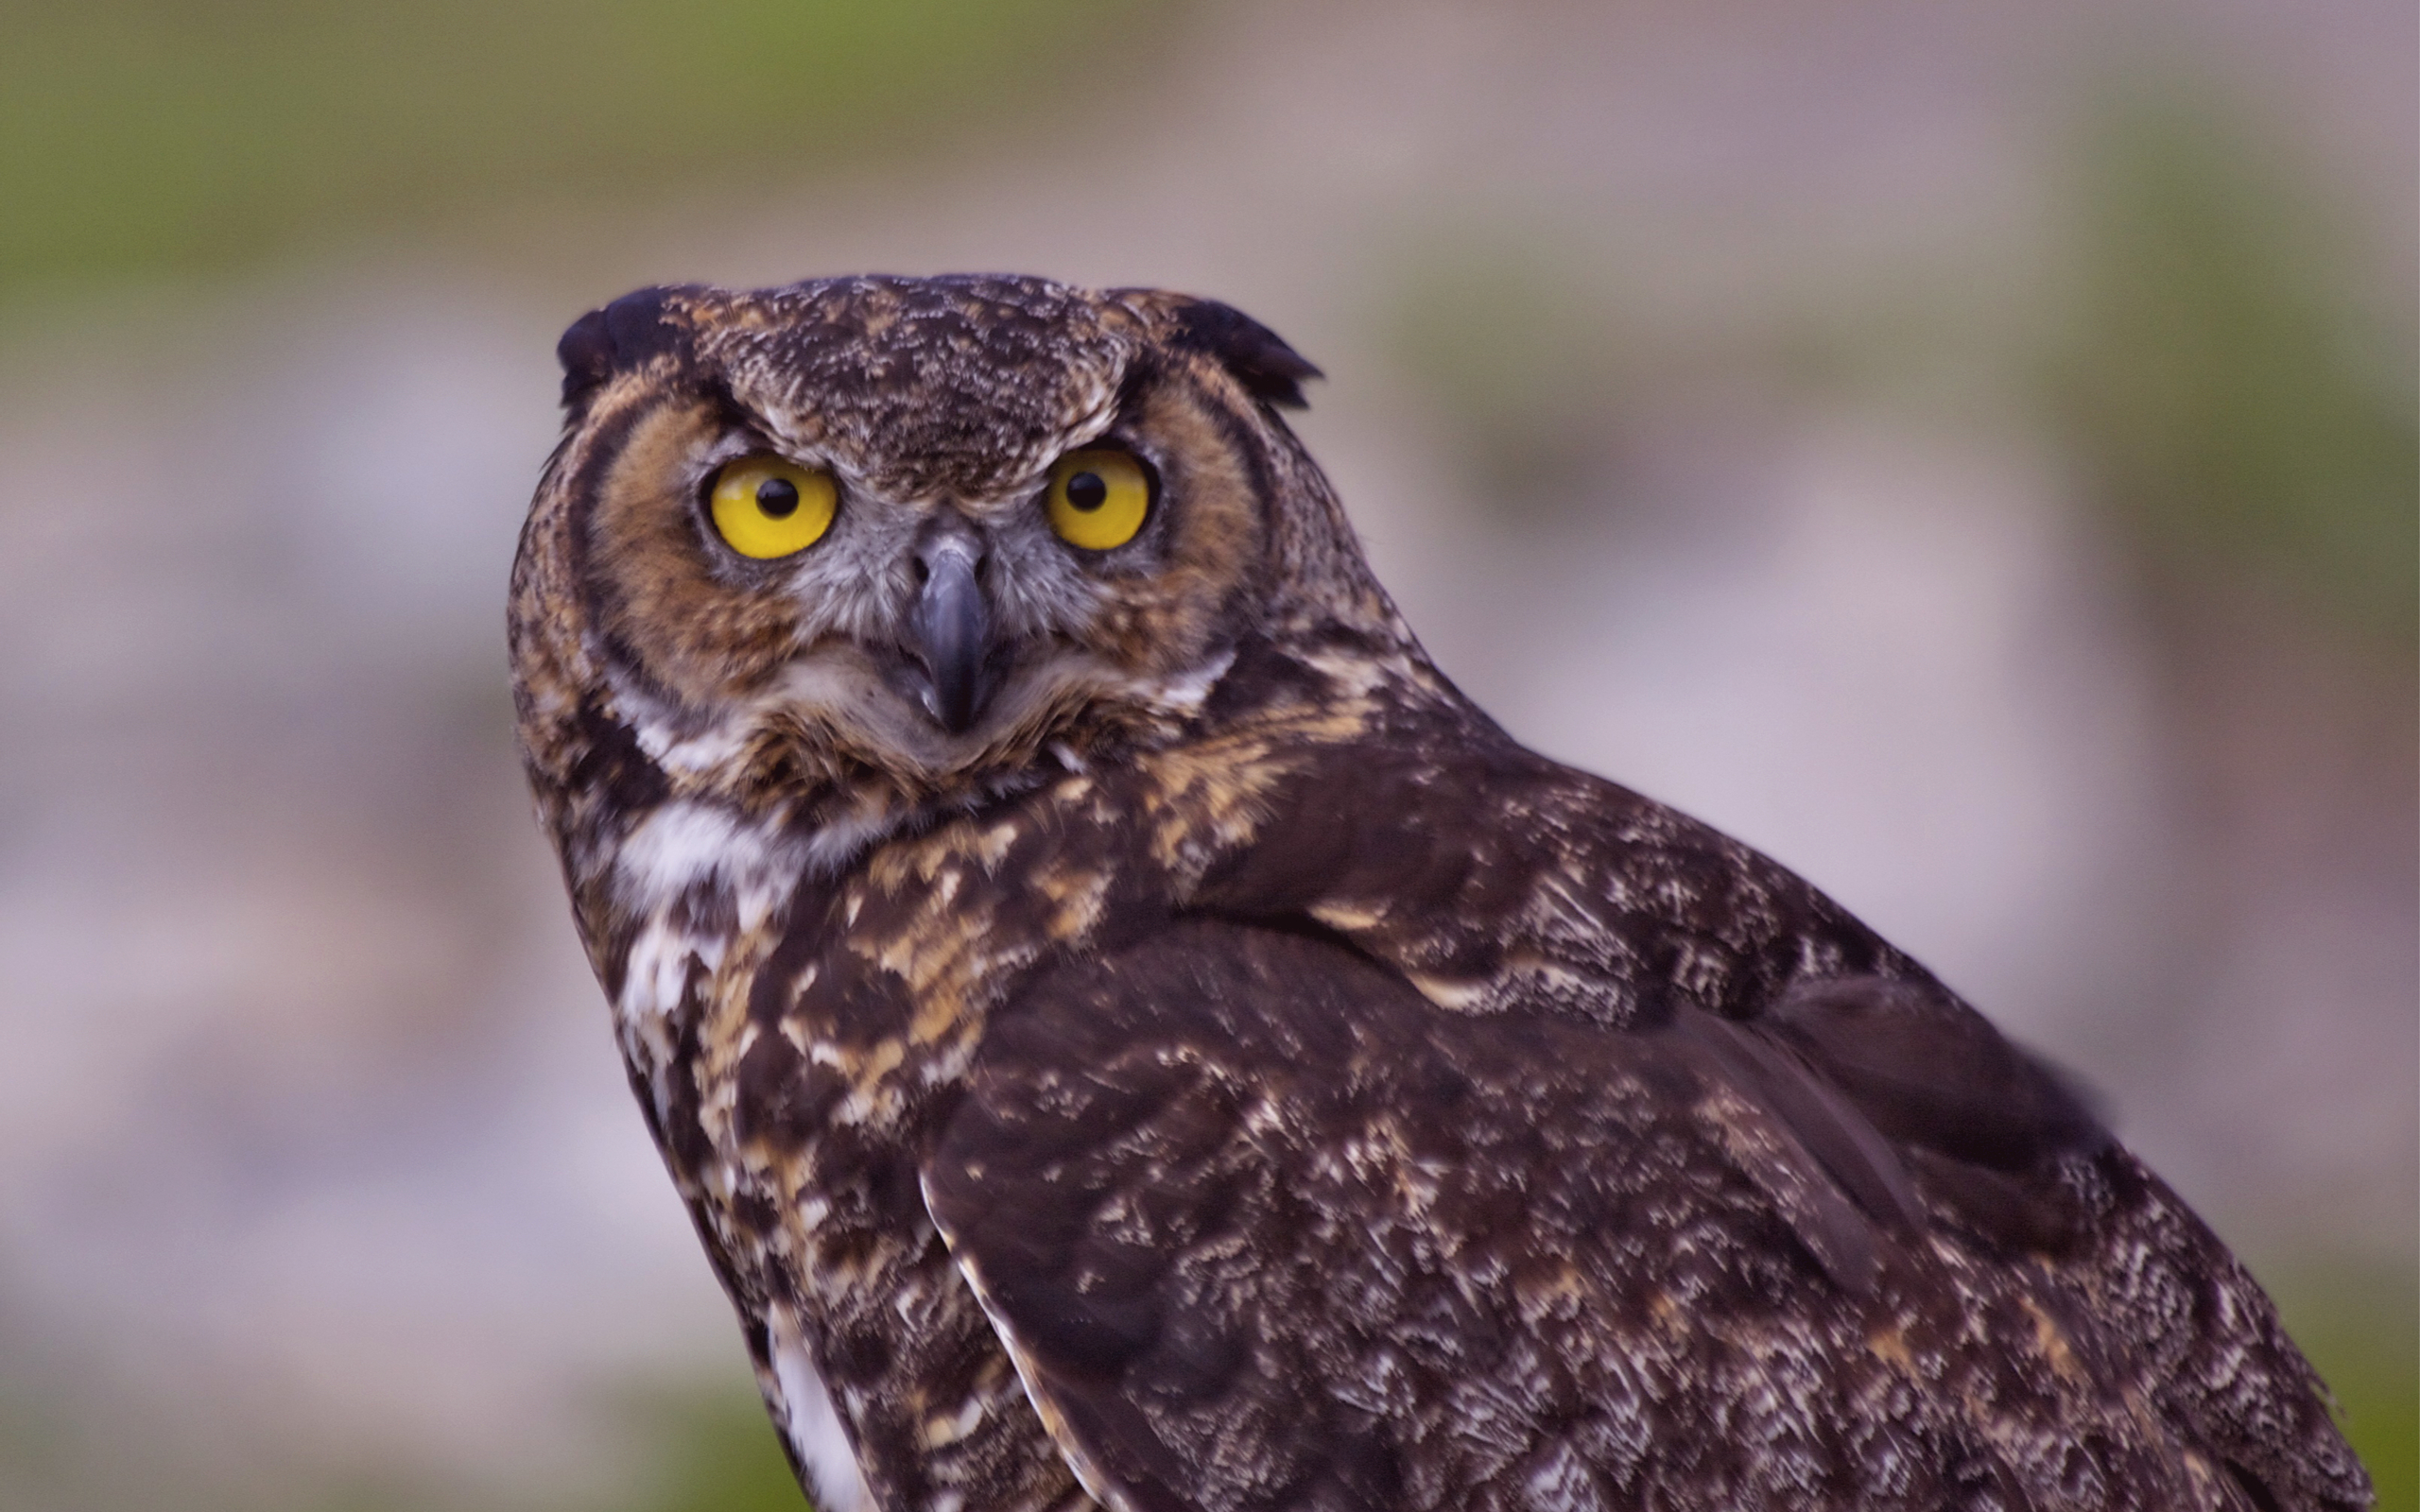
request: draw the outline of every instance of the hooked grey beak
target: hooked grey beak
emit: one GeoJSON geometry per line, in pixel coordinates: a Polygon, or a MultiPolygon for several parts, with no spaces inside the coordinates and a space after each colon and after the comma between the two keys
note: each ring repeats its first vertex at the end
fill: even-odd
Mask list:
{"type": "Polygon", "coordinates": [[[928,712],[951,733],[963,733],[974,722],[989,691],[983,684],[983,665],[989,647],[990,615],[977,575],[980,558],[977,545],[957,536],[936,539],[917,553],[926,575],[911,618],[915,653],[929,678],[928,712]]]}

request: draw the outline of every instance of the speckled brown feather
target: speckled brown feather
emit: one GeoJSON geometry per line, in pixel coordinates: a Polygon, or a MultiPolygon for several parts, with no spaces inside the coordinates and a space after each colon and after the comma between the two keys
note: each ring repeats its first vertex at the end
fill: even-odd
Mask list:
{"type": "Polygon", "coordinates": [[[2369,1491],[2257,1285],[2065,1087],[1922,971],[1783,868],[1666,808],[1519,749],[1434,672],[1374,580],[1324,481],[1273,413],[1313,371],[1271,335],[1226,307],[1161,293],[977,278],[829,281],[762,292],[648,290],[586,317],[563,339],[568,431],[539,489],[513,580],[512,642],[524,751],[644,1109],[741,1318],[785,1441],[828,1503],[923,1508],[1636,1507],[2358,1508],[2369,1491]],[[908,617],[916,544],[939,531],[978,542],[1001,645],[983,718],[954,734],[919,713],[908,617]],[[698,502],[714,465],[749,448],[830,470],[845,501],[830,540],[772,567],[719,550],[698,502]],[[1051,541],[1035,501],[1053,457],[1088,443],[1132,447],[1163,482],[1150,523],[1131,545],[1086,556],[1051,541]]]}

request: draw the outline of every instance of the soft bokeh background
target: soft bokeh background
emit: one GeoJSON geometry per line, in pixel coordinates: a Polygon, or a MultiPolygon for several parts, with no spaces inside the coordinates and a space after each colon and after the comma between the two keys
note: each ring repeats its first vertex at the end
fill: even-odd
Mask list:
{"type": "Polygon", "coordinates": [[[2413,1507],[2420,882],[2415,882],[2415,133],[2420,24],[2408,1],[1631,0],[1631,4],[866,0],[828,3],[518,0],[343,8],[286,0],[0,2],[0,1503],[12,1508],[720,1509],[793,1506],[723,1306],[639,1125],[512,760],[498,621],[514,529],[554,428],[552,339],[582,309],[643,282],[995,267],[1182,287],[1240,303],[1328,369],[1302,429],[1337,476],[1382,572],[1444,666],[1525,739],[1698,812],[1801,868],[2110,1096],[2121,1127],[2256,1263],[2333,1384],[2394,1507],[2413,1507]]]}

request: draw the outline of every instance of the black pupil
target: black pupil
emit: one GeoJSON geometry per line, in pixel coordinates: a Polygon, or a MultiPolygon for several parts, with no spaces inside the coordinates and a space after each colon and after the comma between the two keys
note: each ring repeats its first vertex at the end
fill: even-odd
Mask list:
{"type": "Polygon", "coordinates": [[[755,490],[755,501],[762,514],[773,519],[784,519],[793,513],[799,506],[800,498],[796,486],[784,478],[767,478],[755,490]]]}
{"type": "Polygon", "coordinates": [[[1108,485],[1097,473],[1086,471],[1077,472],[1068,478],[1065,487],[1065,497],[1071,507],[1079,511],[1090,512],[1101,507],[1108,497],[1108,485]]]}

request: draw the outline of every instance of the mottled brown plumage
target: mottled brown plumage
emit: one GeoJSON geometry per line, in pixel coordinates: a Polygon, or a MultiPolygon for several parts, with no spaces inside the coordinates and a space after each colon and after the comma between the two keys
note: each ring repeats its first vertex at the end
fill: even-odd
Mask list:
{"type": "Polygon", "coordinates": [[[1369,572],[1327,484],[1277,417],[1313,369],[1270,333],[1225,306],[1150,291],[1083,292],[1028,278],[843,279],[761,292],[651,289],[583,318],[562,340],[568,430],[539,488],[513,581],[512,644],[524,750],[644,1111],[742,1319],[770,1409],[823,1505],[977,1509],[1574,1508],[2360,1508],[2369,1489],[2266,1297],[2207,1229],[2062,1085],[1916,965],[1782,868],[1667,808],[1519,748],[1433,669],[1369,572]],[[827,536],[773,561],[726,546],[706,508],[716,470],[745,453],[822,471],[841,499],[827,536]],[[1055,460],[1080,446],[1131,453],[1156,490],[1131,542],[1087,551],[1052,533],[1041,502],[1055,460]]]}

